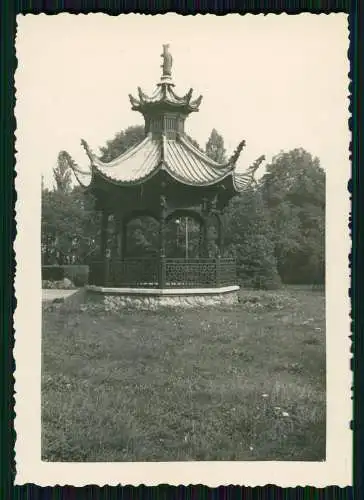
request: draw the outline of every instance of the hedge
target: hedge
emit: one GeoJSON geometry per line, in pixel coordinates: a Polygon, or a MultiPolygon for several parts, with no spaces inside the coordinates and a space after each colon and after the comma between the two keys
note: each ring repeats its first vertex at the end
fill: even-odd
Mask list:
{"type": "Polygon", "coordinates": [[[59,281],[65,278],[65,271],[62,266],[54,265],[45,265],[47,266],[42,266],[42,280],[47,281],[59,281]]]}
{"type": "Polygon", "coordinates": [[[85,265],[46,265],[42,267],[42,280],[53,281],[59,281],[65,278],[69,279],[75,286],[80,287],[85,286],[88,282],[89,266],[85,265]]]}

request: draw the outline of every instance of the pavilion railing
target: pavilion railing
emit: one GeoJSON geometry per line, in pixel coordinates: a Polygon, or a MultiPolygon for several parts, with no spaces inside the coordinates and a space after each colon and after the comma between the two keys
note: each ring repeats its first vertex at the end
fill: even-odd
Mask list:
{"type": "Polygon", "coordinates": [[[193,258],[189,259],[179,258],[166,258],[162,259],[146,257],[147,258],[128,258],[103,262],[99,261],[93,262],[90,267],[90,284],[102,286],[119,287],[154,288],[201,288],[226,286],[236,284],[236,264],[234,258],[193,258]]]}

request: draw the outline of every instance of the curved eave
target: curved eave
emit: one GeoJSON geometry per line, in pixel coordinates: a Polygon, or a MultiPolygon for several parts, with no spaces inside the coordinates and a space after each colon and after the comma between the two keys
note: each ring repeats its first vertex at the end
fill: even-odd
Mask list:
{"type": "Polygon", "coordinates": [[[201,159],[205,163],[215,169],[219,170],[223,169],[227,169],[230,171],[234,170],[236,162],[218,163],[213,160],[205,153],[201,151],[193,145],[185,135],[180,135],[178,139],[191,153],[201,159]]]}
{"type": "Polygon", "coordinates": [[[181,175],[171,169],[167,162],[163,161],[145,177],[131,181],[127,181],[115,179],[94,167],[93,168],[92,182],[98,178],[99,178],[111,184],[121,187],[129,187],[138,186],[147,182],[159,173],[159,172],[164,171],[175,181],[182,185],[193,188],[199,188],[217,186],[225,182],[230,176],[232,185],[233,185],[233,172],[226,172],[218,178],[213,179],[210,181],[190,181],[181,175]]]}
{"type": "Polygon", "coordinates": [[[241,193],[247,189],[248,189],[253,185],[255,181],[253,177],[249,174],[239,173],[234,172],[234,174],[232,178],[233,183],[233,187],[234,189],[237,194],[241,193]]]}
{"type": "Polygon", "coordinates": [[[159,168],[161,160],[161,145],[159,141],[155,141],[148,135],[142,142],[128,150],[112,161],[107,163],[103,162],[94,155],[90,156],[93,173],[102,177],[113,183],[120,185],[130,185],[141,184],[154,175],[155,171],[159,168]]]}
{"type": "Polygon", "coordinates": [[[148,145],[153,142],[148,134],[141,142],[131,147],[117,157],[113,160],[109,162],[104,162],[98,158],[93,154],[89,155],[92,165],[100,169],[107,168],[107,169],[117,167],[122,163],[136,156],[145,149],[148,145]]]}
{"type": "Polygon", "coordinates": [[[161,170],[165,171],[173,179],[181,184],[192,187],[206,187],[217,185],[231,175],[235,191],[241,190],[241,175],[235,173],[236,162],[229,161],[223,164],[215,162],[189,142],[185,136],[179,136],[174,140],[169,140],[164,137],[155,140],[149,134],[141,143],[131,148],[113,161],[105,163],[95,156],[85,142],[83,143],[91,162],[92,176],[99,177],[110,183],[121,186],[135,186],[145,183],[161,170]]]}
{"type": "Polygon", "coordinates": [[[148,181],[163,170],[169,174],[169,176],[177,182],[186,186],[199,188],[204,187],[218,186],[220,184],[224,184],[225,189],[229,192],[231,196],[242,193],[256,182],[254,178],[250,174],[244,173],[236,173],[235,170],[230,170],[220,174],[218,178],[211,179],[210,181],[203,180],[199,182],[195,180],[190,181],[184,176],[179,174],[175,169],[171,168],[170,164],[165,161],[161,161],[146,176],[130,181],[120,180],[116,179],[97,168],[95,165],[92,165],[92,172],[89,184],[84,184],[80,181],[75,172],[75,175],[79,182],[84,187],[89,187],[98,176],[105,181],[117,186],[124,187],[138,186],[148,181]]]}
{"type": "Polygon", "coordinates": [[[222,184],[223,189],[220,193],[219,197],[220,199],[220,203],[225,206],[232,198],[244,192],[247,188],[246,186],[242,187],[236,181],[236,175],[233,171],[224,181],[223,186],[222,184]]]}
{"type": "Polygon", "coordinates": [[[113,185],[121,187],[129,187],[138,186],[146,182],[156,175],[161,168],[161,165],[157,165],[153,170],[146,175],[137,179],[128,181],[116,179],[102,171],[97,168],[98,167],[93,166],[92,171],[93,169],[93,181],[99,178],[113,185]]]}
{"type": "Polygon", "coordinates": [[[135,98],[130,94],[129,97],[133,110],[144,113],[144,110],[152,109],[156,106],[169,106],[175,109],[177,108],[181,108],[185,110],[185,112],[197,112],[202,100],[202,96],[200,96],[196,99],[191,100],[193,91],[191,88],[185,95],[181,97],[176,94],[173,89],[173,84],[160,83],[154,93],[150,96],[147,95],[138,87],[138,95],[139,99],[135,98]]]}
{"type": "Polygon", "coordinates": [[[80,186],[86,189],[88,189],[90,186],[92,182],[92,175],[91,171],[88,175],[84,174],[80,175],[80,174],[74,171],[74,174],[76,179],[80,186]]]}
{"type": "Polygon", "coordinates": [[[249,168],[247,168],[245,172],[235,172],[233,177],[234,189],[239,193],[240,193],[252,186],[256,185],[257,182],[255,178],[255,174],[265,159],[265,155],[261,155],[249,168]]]}
{"type": "Polygon", "coordinates": [[[172,170],[169,165],[165,163],[162,165],[166,168],[163,169],[175,180],[181,184],[191,187],[199,188],[203,187],[207,187],[216,186],[223,182],[223,181],[232,174],[229,172],[226,173],[217,178],[213,179],[209,181],[190,181],[181,175],[177,172],[172,170]]]}
{"type": "Polygon", "coordinates": [[[83,170],[78,167],[74,162],[71,163],[69,163],[69,167],[70,167],[77,181],[80,186],[86,189],[90,187],[92,180],[93,175],[92,174],[92,167],[88,170],[83,170]]]}
{"type": "Polygon", "coordinates": [[[208,187],[220,184],[222,182],[228,177],[233,175],[231,171],[225,172],[217,177],[213,178],[209,181],[205,180],[190,180],[185,176],[179,173],[179,171],[171,166],[170,162],[165,161],[161,161],[146,175],[130,181],[117,179],[96,167],[94,164],[92,167],[92,179],[99,177],[100,178],[115,185],[122,187],[129,187],[141,185],[148,181],[161,171],[165,171],[169,176],[180,184],[190,187],[200,188],[203,187],[208,187]]]}
{"type": "Polygon", "coordinates": [[[175,111],[178,110],[185,114],[191,113],[199,111],[199,105],[195,105],[183,103],[178,103],[171,101],[167,99],[163,99],[153,102],[139,102],[132,103],[132,110],[137,111],[143,114],[147,114],[149,111],[153,111],[155,108],[168,107],[175,111]]]}
{"type": "Polygon", "coordinates": [[[197,171],[193,171],[191,164],[184,164],[183,168],[176,158],[172,159],[170,151],[165,161],[161,159],[149,170],[147,174],[131,180],[119,179],[113,177],[112,172],[109,173],[103,169],[98,168],[94,163],[92,166],[93,177],[98,177],[112,184],[122,187],[128,187],[137,186],[149,181],[153,177],[157,175],[162,170],[178,183],[186,186],[199,188],[204,187],[208,187],[218,185],[228,177],[233,175],[233,171],[230,169],[215,171],[211,172],[210,166],[207,166],[209,175],[201,169],[197,171]]]}

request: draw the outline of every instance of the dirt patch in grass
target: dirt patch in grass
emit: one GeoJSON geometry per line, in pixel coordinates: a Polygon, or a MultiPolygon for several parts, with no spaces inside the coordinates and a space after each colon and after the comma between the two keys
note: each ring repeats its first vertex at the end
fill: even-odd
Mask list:
{"type": "Polygon", "coordinates": [[[78,309],[57,308],[43,312],[42,431],[42,460],[55,461],[168,461],[191,460],[304,460],[317,461],[325,459],[325,333],[324,296],[310,291],[294,291],[279,292],[242,292],[239,305],[230,308],[190,310],[165,309],[158,312],[126,310],[119,315],[78,309]]]}

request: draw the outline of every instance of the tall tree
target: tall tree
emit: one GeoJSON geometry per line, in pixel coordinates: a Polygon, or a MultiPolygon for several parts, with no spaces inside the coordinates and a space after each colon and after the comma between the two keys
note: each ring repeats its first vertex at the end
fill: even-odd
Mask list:
{"type": "Polygon", "coordinates": [[[278,268],[283,280],[287,282],[305,282],[324,281],[325,253],[325,172],[320,166],[319,160],[303,149],[299,148],[288,152],[282,152],[274,158],[271,164],[267,166],[267,171],[261,180],[260,186],[263,198],[269,209],[272,226],[274,230],[275,253],[278,261],[278,268]]]}
{"type": "Polygon", "coordinates": [[[243,287],[273,289],[279,287],[281,283],[277,268],[277,262],[274,252],[273,235],[266,206],[258,189],[251,187],[232,199],[224,214],[225,222],[225,243],[229,253],[236,257],[238,276],[243,287]]]}
{"type": "Polygon", "coordinates": [[[213,160],[219,163],[225,162],[226,157],[226,151],[224,147],[224,140],[222,136],[218,133],[216,129],[213,129],[208,140],[206,144],[206,154],[213,160]]]}
{"type": "Polygon", "coordinates": [[[94,211],[94,201],[91,195],[84,193],[82,188],[75,186],[71,192],[65,193],[55,190],[45,190],[42,194],[42,237],[43,261],[50,264],[83,263],[96,249],[98,245],[98,235],[100,226],[98,213],[94,211]]]}
{"type": "Polygon", "coordinates": [[[55,185],[53,190],[42,189],[42,255],[44,263],[54,263],[63,264],[73,262],[83,262],[96,244],[99,224],[97,224],[98,215],[94,210],[94,200],[90,194],[85,194],[82,188],[78,186],[72,186],[72,180],[70,164],[72,160],[68,152],[62,150],[57,156],[57,166],[53,169],[54,181],[55,185]]]}
{"type": "Polygon", "coordinates": [[[65,151],[61,151],[58,155],[56,167],[53,170],[55,185],[56,190],[63,193],[69,193],[72,188],[72,173],[71,169],[69,165],[69,154],[65,151]]]}

